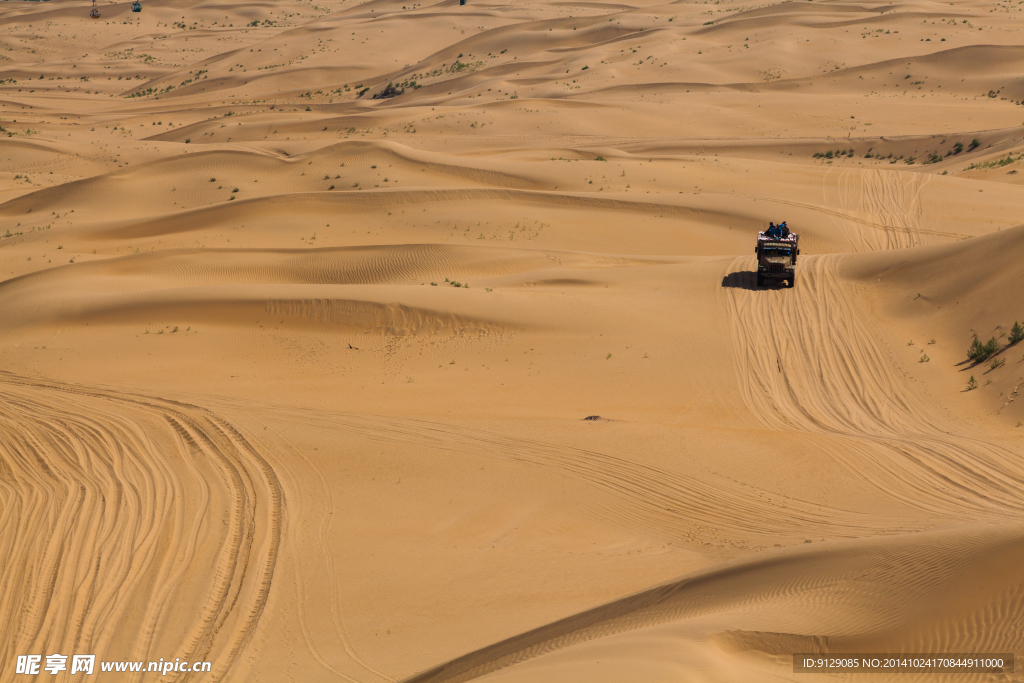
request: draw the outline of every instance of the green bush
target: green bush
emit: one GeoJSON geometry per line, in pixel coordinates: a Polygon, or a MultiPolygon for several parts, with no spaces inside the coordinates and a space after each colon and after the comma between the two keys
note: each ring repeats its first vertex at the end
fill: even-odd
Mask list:
{"type": "Polygon", "coordinates": [[[1024,339],[1024,330],[1019,322],[1015,322],[1010,332],[1008,340],[1010,344],[1015,344],[1019,342],[1024,339]]]}
{"type": "Polygon", "coordinates": [[[974,340],[969,349],[967,354],[969,359],[976,363],[982,363],[1000,350],[999,342],[993,337],[987,342],[982,343],[975,335],[974,340]]]}

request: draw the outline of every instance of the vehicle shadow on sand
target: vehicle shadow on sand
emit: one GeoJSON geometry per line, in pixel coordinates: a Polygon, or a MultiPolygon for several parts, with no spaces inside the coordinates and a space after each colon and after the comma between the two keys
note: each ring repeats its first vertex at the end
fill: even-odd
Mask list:
{"type": "Polygon", "coordinates": [[[754,271],[739,271],[728,274],[724,277],[722,283],[722,288],[739,288],[754,291],[785,288],[781,281],[767,280],[764,286],[760,287],[757,286],[757,273],[754,271]]]}

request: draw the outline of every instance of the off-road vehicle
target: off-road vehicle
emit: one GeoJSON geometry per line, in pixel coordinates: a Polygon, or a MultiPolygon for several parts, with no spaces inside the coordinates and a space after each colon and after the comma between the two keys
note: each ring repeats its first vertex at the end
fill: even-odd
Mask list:
{"type": "Polygon", "coordinates": [[[800,252],[798,235],[790,231],[786,237],[768,236],[767,231],[758,234],[755,250],[758,259],[757,280],[757,286],[762,288],[767,280],[785,280],[788,287],[793,287],[795,283],[795,265],[800,252]]]}

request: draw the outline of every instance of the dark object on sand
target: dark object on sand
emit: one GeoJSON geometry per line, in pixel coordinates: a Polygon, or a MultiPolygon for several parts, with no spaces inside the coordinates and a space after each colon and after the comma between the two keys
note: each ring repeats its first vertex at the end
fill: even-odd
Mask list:
{"type": "Polygon", "coordinates": [[[391,83],[389,83],[382,92],[374,95],[371,99],[386,99],[396,97],[404,93],[404,89],[397,88],[391,83]]]}

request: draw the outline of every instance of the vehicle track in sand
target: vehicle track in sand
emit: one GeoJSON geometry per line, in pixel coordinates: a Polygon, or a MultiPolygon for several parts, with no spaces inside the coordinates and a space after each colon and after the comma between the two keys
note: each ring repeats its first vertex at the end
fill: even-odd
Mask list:
{"type": "Polygon", "coordinates": [[[841,211],[824,211],[838,229],[846,234],[850,243],[860,251],[874,251],[915,247],[925,245],[927,235],[953,236],[948,233],[923,229],[920,222],[923,211],[921,191],[932,178],[929,174],[882,170],[843,169],[836,174],[830,168],[822,178],[823,206],[837,206],[841,211]],[[863,220],[855,220],[850,216],[861,216],[863,220]],[[865,225],[876,229],[868,231],[864,230],[865,225]]]}
{"type": "MultiPolygon", "coordinates": [[[[665,624],[678,624],[674,631],[652,632],[651,639],[670,638],[675,652],[691,637],[699,643],[749,639],[755,644],[737,648],[787,655],[797,649],[824,651],[995,651],[1019,644],[1024,588],[1012,567],[1020,562],[1024,472],[1017,454],[977,437],[962,426],[956,435],[947,419],[913,393],[893,372],[880,347],[862,323],[835,273],[842,256],[804,256],[796,289],[756,288],[752,257],[738,257],[728,266],[723,291],[732,322],[732,340],[744,402],[768,430],[803,435],[843,466],[901,504],[921,510],[932,521],[984,522],[997,524],[879,538],[877,531],[855,540],[756,554],[572,615],[461,656],[405,679],[405,683],[452,683],[467,681],[595,640],[665,624]],[[749,629],[748,622],[762,629],[775,618],[782,627],[777,632],[749,629]],[[977,586],[978,593],[956,594],[963,585],[977,586]],[[799,613],[798,626],[786,620],[799,613]]],[[[723,511],[735,505],[741,516],[756,500],[739,501],[708,494],[723,511]]],[[[769,505],[759,507],[765,525],[779,523],[769,505]]],[[[579,655],[552,661],[579,663],[579,655]]],[[[634,638],[621,651],[637,646],[634,638]]]]}
{"type": "Polygon", "coordinates": [[[815,440],[832,458],[897,501],[942,518],[991,522],[1019,520],[1024,509],[1024,468],[1017,454],[964,431],[954,435],[950,421],[916,394],[897,377],[847,297],[836,273],[841,256],[805,256],[798,267],[797,286],[792,289],[757,289],[753,284],[755,263],[752,257],[738,257],[728,266],[726,280],[742,286],[723,288],[732,320],[732,337],[740,388],[745,404],[763,425],[772,430],[834,437],[843,447],[829,446],[827,440],[815,440]]]}
{"type": "MultiPolygon", "coordinates": [[[[669,542],[687,541],[716,547],[728,539],[751,539],[748,543],[766,543],[768,537],[789,536],[802,539],[808,534],[837,539],[922,529],[910,520],[895,521],[890,517],[841,509],[775,493],[720,477],[701,478],[670,469],[636,461],[606,452],[423,419],[341,414],[282,406],[260,412],[268,424],[337,433],[347,439],[357,438],[408,445],[413,453],[427,448],[490,457],[539,468],[583,483],[610,494],[586,505],[591,512],[612,521],[638,527],[669,542]]],[[[245,403],[250,411],[258,408],[245,403]]]]}
{"type": "MultiPolygon", "coordinates": [[[[214,662],[204,680],[221,680],[231,672],[254,635],[267,602],[278,557],[285,506],[283,490],[271,465],[240,431],[210,411],[184,403],[14,375],[0,372],[0,645],[5,662],[22,653],[95,653],[106,659],[152,660],[178,656],[214,662]],[[168,636],[165,622],[189,625],[168,636]],[[211,578],[197,581],[196,571],[211,578]]],[[[192,674],[181,674],[172,680],[194,680],[192,674]]]]}
{"type": "MultiPolygon", "coordinates": [[[[300,552],[299,544],[290,542],[293,568],[296,580],[298,616],[307,648],[321,666],[343,679],[355,683],[360,680],[343,671],[339,662],[332,663],[328,658],[335,659],[342,654],[336,644],[340,644],[345,657],[361,669],[360,674],[370,673],[374,679],[396,680],[362,658],[354,648],[344,617],[334,555],[329,540],[330,527],[334,514],[334,502],[331,495],[331,485],[323,470],[303,449],[296,446],[279,429],[272,429],[274,446],[279,449],[283,446],[291,453],[280,459],[282,474],[290,478],[292,473],[288,463],[300,463],[316,476],[320,491],[319,498],[323,504],[317,529],[317,541],[321,558],[316,558],[315,552],[300,552]],[[316,642],[327,636],[325,628],[316,629],[317,622],[309,616],[306,604],[305,576],[307,572],[325,576],[330,590],[328,603],[336,641],[321,649],[316,642]],[[322,559],[322,568],[304,569],[304,563],[311,564],[317,559],[322,559]]],[[[300,510],[290,521],[298,528],[300,520],[309,520],[316,512],[302,508],[306,502],[300,494],[295,502],[300,510]]],[[[325,602],[323,594],[310,598],[320,603],[325,602]]],[[[299,533],[297,528],[288,532],[289,537],[299,533]]]]}

